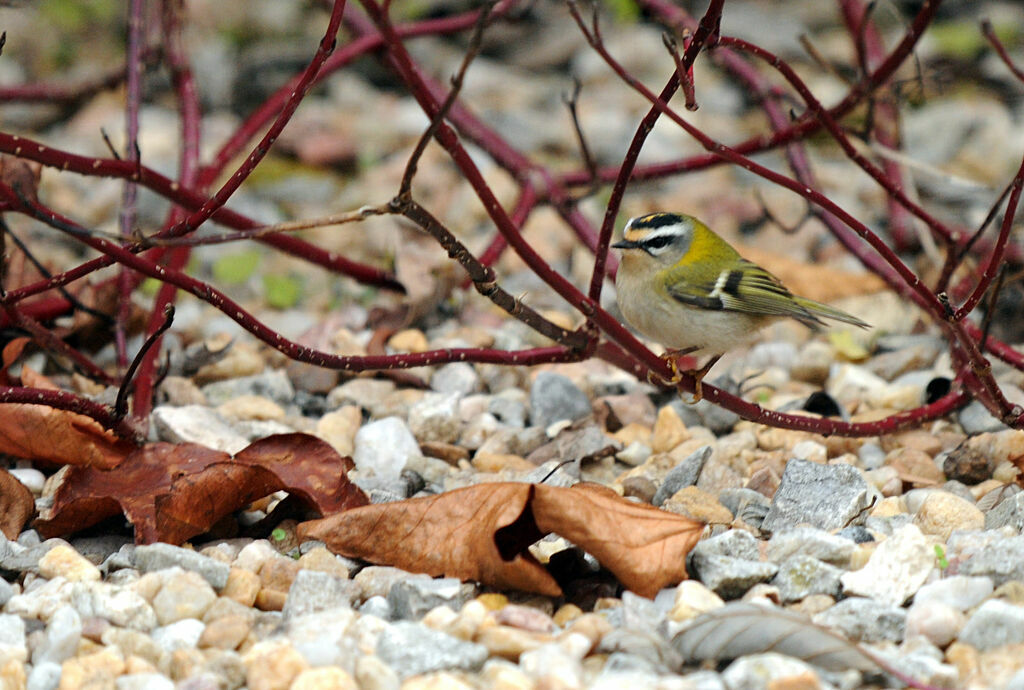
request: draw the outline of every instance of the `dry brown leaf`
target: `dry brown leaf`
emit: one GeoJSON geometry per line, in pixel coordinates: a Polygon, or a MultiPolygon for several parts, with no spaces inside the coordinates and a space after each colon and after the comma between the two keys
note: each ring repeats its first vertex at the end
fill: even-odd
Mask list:
{"type": "Polygon", "coordinates": [[[11,339],[4,347],[0,355],[0,385],[14,385],[15,381],[10,375],[8,371],[11,366],[15,363],[31,340],[25,337],[11,339]]]}
{"type": "Polygon", "coordinates": [[[645,596],[653,596],[662,588],[686,578],[685,556],[701,536],[703,524],[649,506],[626,501],[607,488],[587,483],[569,488],[509,482],[481,484],[430,497],[373,505],[301,524],[298,529],[300,539],[320,539],[334,552],[416,572],[475,580],[494,587],[556,595],[562,593],[556,582],[528,552],[527,547],[548,533],[558,533],[595,556],[630,589],[645,596]]]}
{"type": "Polygon", "coordinates": [[[121,512],[135,525],[136,543],[166,542],[179,543],[204,532],[223,517],[257,499],[284,488],[304,501],[306,505],[324,514],[367,504],[366,496],[346,478],[353,465],[351,459],[340,456],[326,443],[306,434],[285,434],[258,440],[234,456],[196,444],[153,443],[130,454],[113,471],[80,466],[71,468],[55,494],[53,507],[35,525],[47,537],[75,532],[121,512]]]}
{"type": "MultiPolygon", "coordinates": [[[[43,405],[13,403],[0,406],[0,452],[24,458],[49,461],[54,463],[110,469],[120,462],[136,447],[106,430],[96,421],[84,415],[43,405]]],[[[58,389],[47,378],[26,367],[22,367],[22,384],[29,387],[51,390],[58,389]]]]}
{"type": "Polygon", "coordinates": [[[0,530],[10,540],[16,540],[26,523],[30,520],[35,513],[35,501],[30,490],[6,470],[0,469],[0,530]]]}

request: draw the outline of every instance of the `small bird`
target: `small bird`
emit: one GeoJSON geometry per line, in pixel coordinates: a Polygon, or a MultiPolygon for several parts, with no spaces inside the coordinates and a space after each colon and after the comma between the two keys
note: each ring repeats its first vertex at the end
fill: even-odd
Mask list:
{"type": "Polygon", "coordinates": [[[616,280],[618,304],[626,321],[642,334],[666,347],[665,357],[677,375],[673,382],[678,382],[677,358],[686,354],[712,355],[711,361],[694,373],[697,380],[695,395],[700,400],[702,378],[724,352],[750,341],[761,328],[781,318],[791,317],[815,330],[826,325],[821,319],[830,319],[866,328],[868,324],[849,314],[824,304],[792,294],[775,276],[754,263],[742,258],[735,249],[702,222],[688,215],[675,213],[655,213],[630,219],[624,227],[624,239],[612,245],[623,252],[616,280]]]}

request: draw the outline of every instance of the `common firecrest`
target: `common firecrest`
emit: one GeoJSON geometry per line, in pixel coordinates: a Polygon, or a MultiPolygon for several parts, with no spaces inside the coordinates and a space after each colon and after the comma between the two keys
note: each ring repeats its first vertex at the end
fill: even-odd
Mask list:
{"type": "Polygon", "coordinates": [[[663,345],[669,350],[666,355],[675,370],[675,359],[684,354],[713,355],[711,361],[698,372],[698,396],[700,379],[721,354],[752,339],[761,328],[780,318],[791,317],[815,330],[825,325],[822,319],[836,320],[860,327],[869,327],[865,322],[840,310],[791,293],[775,276],[759,266],[742,258],[733,247],[700,221],[688,215],[673,213],[654,213],[631,219],[624,227],[624,240],[611,245],[623,251],[616,281],[618,303],[626,321],[643,335],[663,345]]]}

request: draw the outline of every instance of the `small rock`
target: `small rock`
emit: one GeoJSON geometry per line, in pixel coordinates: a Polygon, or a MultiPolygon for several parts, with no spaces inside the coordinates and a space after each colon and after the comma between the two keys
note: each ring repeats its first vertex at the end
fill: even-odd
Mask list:
{"type": "Polygon", "coordinates": [[[940,602],[951,606],[960,611],[966,611],[978,605],[992,594],[994,587],[992,580],[987,577],[970,577],[962,575],[953,575],[925,585],[914,595],[914,604],[934,602],[940,602]]]}
{"type": "Polygon", "coordinates": [[[766,559],[779,563],[793,556],[804,555],[841,567],[847,567],[856,545],[851,540],[814,527],[795,527],[775,533],[769,541],[766,548],[766,559]]]}
{"type": "Polygon", "coordinates": [[[9,659],[13,658],[19,661],[25,661],[29,658],[26,646],[26,637],[25,622],[19,615],[5,614],[0,614],[0,650],[4,659],[9,659]]]}
{"type": "Polygon", "coordinates": [[[443,578],[435,579],[421,574],[397,581],[390,589],[386,599],[395,618],[403,620],[418,620],[435,607],[443,605],[458,611],[462,606],[476,595],[476,589],[474,585],[462,582],[455,578],[443,578]]]}
{"type": "Polygon", "coordinates": [[[684,441],[691,438],[685,424],[672,406],[666,405],[659,410],[653,429],[651,443],[652,451],[656,453],[667,453],[684,441]]]}
{"type": "Polygon", "coordinates": [[[25,468],[12,468],[7,471],[13,476],[35,495],[41,494],[47,477],[40,471],[33,468],[27,467],[25,468]]]}
{"type": "Polygon", "coordinates": [[[125,671],[125,661],[122,652],[115,648],[107,647],[100,651],[69,659],[62,664],[62,672],[59,689],[64,690],[71,690],[77,688],[116,688],[115,679],[125,671]]]}
{"type": "Polygon", "coordinates": [[[667,617],[674,622],[683,622],[691,619],[701,614],[724,606],[724,600],[700,582],[693,580],[685,580],[677,586],[673,606],[667,617]]]}
{"type": "Polygon", "coordinates": [[[353,581],[323,572],[303,569],[299,571],[292,582],[282,611],[283,616],[286,620],[312,613],[343,608],[351,608],[353,601],[359,596],[360,586],[353,581]]]}
{"type": "Polygon", "coordinates": [[[162,572],[164,576],[162,585],[153,599],[153,609],[160,623],[164,625],[188,618],[201,619],[204,613],[216,599],[217,595],[207,581],[197,573],[174,568],[162,572]]]}
{"type": "Polygon", "coordinates": [[[257,596],[261,586],[260,578],[255,572],[242,568],[231,568],[227,581],[221,592],[222,596],[235,601],[245,606],[252,606],[257,596]]]}
{"type": "Polygon", "coordinates": [[[289,690],[359,690],[360,686],[352,675],[338,666],[330,666],[321,668],[309,669],[301,672],[290,685],[289,690]]]}
{"type": "Polygon", "coordinates": [[[155,629],[151,633],[151,638],[156,645],[166,652],[171,653],[180,649],[191,649],[197,646],[206,626],[202,621],[191,618],[186,618],[155,629]]]}
{"type": "Polygon", "coordinates": [[[774,577],[778,570],[778,565],[719,555],[694,553],[692,562],[695,575],[709,588],[724,599],[737,599],[757,583],[766,582],[774,577]]]}
{"type": "Polygon", "coordinates": [[[145,672],[141,673],[130,673],[120,676],[116,679],[115,686],[116,690],[175,690],[175,683],[165,676],[156,672],[145,672]]]}
{"type": "Polygon", "coordinates": [[[985,527],[985,517],[981,511],[970,502],[945,491],[934,491],[927,496],[918,509],[913,522],[926,534],[935,535],[945,542],[954,530],[979,530],[985,527]]]}
{"type": "Polygon", "coordinates": [[[26,690],[56,690],[59,685],[61,677],[61,665],[50,662],[43,662],[34,665],[28,676],[27,681],[26,690]]]}
{"type": "Polygon", "coordinates": [[[817,671],[807,663],[789,656],[773,653],[763,653],[745,656],[731,663],[721,674],[724,685],[729,688],[743,688],[751,690],[771,690],[789,688],[821,688],[821,681],[817,671]]]}
{"type": "Polygon", "coordinates": [[[218,406],[231,400],[245,396],[260,396],[286,406],[292,402],[295,395],[295,391],[284,370],[273,370],[250,376],[232,378],[205,385],[201,390],[211,405],[218,406]]]}
{"type": "Polygon", "coordinates": [[[152,572],[177,566],[185,570],[194,572],[200,575],[215,589],[221,589],[226,585],[230,571],[230,565],[192,550],[164,543],[135,546],[134,557],[135,566],[142,572],[152,572]]]}
{"type": "Polygon", "coordinates": [[[349,665],[355,652],[355,642],[348,633],[357,617],[355,611],[348,609],[332,609],[295,618],[288,623],[288,638],[292,645],[311,666],[349,665]]]}
{"type": "Polygon", "coordinates": [[[386,598],[390,590],[395,583],[410,577],[410,573],[400,569],[386,566],[367,566],[353,577],[353,581],[360,586],[363,600],[367,600],[376,596],[386,598]]]}
{"type": "Polygon", "coordinates": [[[249,440],[231,427],[224,418],[209,407],[196,405],[188,405],[180,407],[159,406],[154,409],[151,415],[151,419],[159,439],[173,443],[181,443],[192,442],[232,454],[237,453],[249,445],[249,440]]]}
{"type": "Polygon", "coordinates": [[[962,612],[952,606],[939,601],[916,602],[908,609],[906,623],[906,636],[910,638],[916,635],[922,636],[938,647],[943,648],[958,637],[966,619],[962,612]]]}
{"type": "Polygon", "coordinates": [[[252,620],[246,615],[227,615],[211,621],[205,626],[197,643],[198,648],[213,648],[229,650],[237,649],[242,642],[248,637],[252,629],[252,620]]]}
{"type": "Polygon", "coordinates": [[[557,644],[549,643],[522,654],[519,661],[519,666],[539,687],[574,688],[583,687],[583,670],[580,660],[557,644]]]}
{"type": "Polygon", "coordinates": [[[845,593],[870,597],[884,604],[901,605],[923,585],[935,564],[935,553],[931,544],[916,526],[908,525],[894,531],[893,535],[884,541],[876,548],[863,568],[844,574],[841,579],[845,593]]]}
{"type": "Polygon", "coordinates": [[[592,410],[588,397],[565,376],[542,370],[536,377],[531,387],[530,398],[531,421],[533,425],[546,429],[556,422],[563,420],[575,421],[591,414],[592,410]]]}
{"type": "Polygon", "coordinates": [[[762,525],[763,530],[770,533],[806,522],[826,530],[836,529],[853,524],[863,524],[867,517],[866,509],[871,502],[867,483],[857,469],[846,464],[822,465],[803,460],[795,459],[788,462],[768,513],[762,525]]]}
{"type": "Polygon", "coordinates": [[[346,405],[325,414],[318,419],[315,430],[316,436],[330,444],[340,455],[347,457],[353,455],[355,436],[362,422],[361,410],[356,405],[346,405]]]}
{"type": "Polygon", "coordinates": [[[528,408],[524,401],[504,394],[499,394],[490,398],[487,411],[504,425],[509,427],[522,428],[526,426],[528,414],[528,408]]]}
{"type": "Polygon", "coordinates": [[[359,685],[360,690],[399,690],[401,682],[397,673],[374,654],[365,654],[358,657],[355,664],[355,677],[359,685]]]}
{"type": "Polygon", "coordinates": [[[482,382],[474,366],[466,362],[453,362],[438,368],[430,379],[431,387],[435,392],[453,394],[463,397],[482,390],[482,382]]]}
{"type": "Polygon", "coordinates": [[[807,555],[794,555],[784,561],[779,567],[778,572],[772,582],[778,589],[783,602],[788,603],[801,600],[813,594],[824,594],[834,597],[838,595],[840,588],[840,578],[845,571],[807,555]]]}
{"type": "Polygon", "coordinates": [[[815,623],[834,628],[851,640],[868,643],[879,642],[900,642],[904,637],[906,618],[906,611],[895,606],[889,606],[877,601],[856,597],[851,597],[840,602],[812,618],[815,623]]]}
{"type": "MultiPolygon", "coordinates": [[[[965,561],[960,564],[959,574],[965,575],[988,576],[996,586],[1015,580],[1024,582],[1024,536],[1002,537],[988,541],[973,539],[973,543],[978,549],[964,555],[965,561]]],[[[952,541],[950,542],[948,552],[954,552],[952,541]]]]}
{"type": "Polygon", "coordinates": [[[984,528],[988,530],[997,529],[1004,526],[1009,526],[1019,533],[1024,532],[1024,491],[1003,499],[984,515],[984,528]]]}
{"type": "Polygon", "coordinates": [[[242,657],[242,662],[245,669],[245,680],[249,690],[285,690],[300,673],[308,668],[308,664],[299,653],[288,642],[281,640],[269,640],[256,643],[242,657]]]}
{"type": "Polygon", "coordinates": [[[410,457],[420,455],[419,445],[403,420],[398,417],[390,417],[369,423],[360,428],[355,437],[355,452],[353,458],[358,469],[385,478],[398,478],[410,457]]]}
{"type": "Polygon", "coordinates": [[[226,401],[216,407],[216,411],[227,419],[235,420],[276,421],[283,421],[286,415],[285,410],[278,404],[266,397],[257,395],[243,395],[226,401]]]}
{"type": "Polygon", "coordinates": [[[759,560],[759,549],[758,540],[748,532],[734,529],[704,540],[699,541],[692,551],[692,555],[717,555],[750,560],[759,560]]]}
{"type": "Polygon", "coordinates": [[[408,419],[409,429],[419,443],[430,442],[454,443],[459,439],[462,425],[458,415],[458,407],[459,395],[452,393],[429,393],[410,407],[408,419]]]}
{"type": "Polygon", "coordinates": [[[730,524],[733,519],[732,513],[717,501],[713,495],[702,490],[695,486],[687,486],[677,492],[663,504],[663,508],[668,511],[707,524],[730,524]]]}
{"type": "Polygon", "coordinates": [[[384,405],[384,401],[397,389],[394,382],[385,379],[355,378],[333,389],[327,396],[327,403],[329,407],[336,408],[346,405],[352,405],[369,411],[371,415],[378,416],[384,405]]]}
{"type": "Polygon", "coordinates": [[[98,568],[67,544],[59,544],[47,552],[39,561],[39,572],[42,577],[52,579],[59,576],[71,582],[88,581],[97,581],[101,579],[101,574],[98,568]]]}
{"type": "Polygon", "coordinates": [[[1008,644],[1024,643],[1024,607],[1010,604],[998,599],[990,599],[984,603],[969,617],[960,634],[959,642],[973,646],[983,652],[1008,644]]]}
{"type": "Polygon", "coordinates": [[[973,445],[965,443],[951,450],[945,457],[942,468],[945,475],[950,479],[955,479],[970,485],[977,484],[990,478],[994,467],[987,456],[973,445]]]}
{"type": "MultiPolygon", "coordinates": [[[[705,463],[712,454],[713,450],[709,444],[697,450],[669,471],[659,487],[652,501],[652,505],[659,507],[669,498],[685,487],[694,486],[697,482],[701,471],[705,463]]],[[[661,410],[672,410],[669,406],[661,410]]]]}
{"type": "Polygon", "coordinates": [[[478,671],[489,655],[486,647],[459,639],[416,623],[398,622],[383,630],[377,642],[376,652],[382,661],[390,666],[403,678],[433,671],[455,669],[478,671]]]}
{"type": "Polygon", "coordinates": [[[57,610],[49,620],[43,640],[34,650],[32,656],[33,664],[48,663],[60,664],[72,657],[77,653],[82,631],[82,621],[77,611],[71,605],[66,605],[57,610]]]}

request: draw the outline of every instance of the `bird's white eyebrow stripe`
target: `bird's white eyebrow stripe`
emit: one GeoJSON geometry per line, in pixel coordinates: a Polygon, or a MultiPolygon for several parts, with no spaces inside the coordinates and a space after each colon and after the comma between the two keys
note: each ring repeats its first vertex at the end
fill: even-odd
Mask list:
{"type": "Polygon", "coordinates": [[[677,224],[653,230],[640,241],[641,244],[645,243],[653,239],[666,236],[673,237],[680,237],[685,231],[685,225],[677,224]]]}

